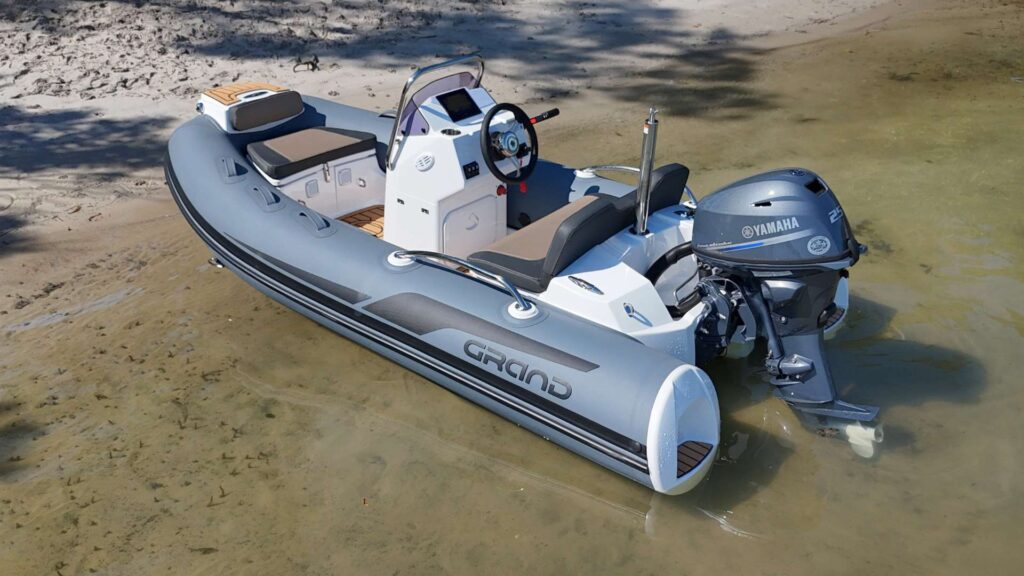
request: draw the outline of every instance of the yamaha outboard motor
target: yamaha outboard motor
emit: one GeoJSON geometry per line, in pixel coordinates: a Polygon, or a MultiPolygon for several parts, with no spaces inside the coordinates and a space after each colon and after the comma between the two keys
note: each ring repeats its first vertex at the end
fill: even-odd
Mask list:
{"type": "Polygon", "coordinates": [[[879,409],[847,403],[838,398],[824,351],[824,330],[846,313],[834,304],[837,286],[866,249],[857,243],[839,202],[825,182],[810,170],[788,169],[762,174],[736,182],[701,199],[695,212],[692,248],[703,268],[702,293],[718,314],[713,315],[721,327],[710,330],[721,346],[737,341],[738,335],[749,342],[760,334],[768,340],[766,366],[778,395],[799,411],[818,416],[861,421],[874,420],[879,409]]]}

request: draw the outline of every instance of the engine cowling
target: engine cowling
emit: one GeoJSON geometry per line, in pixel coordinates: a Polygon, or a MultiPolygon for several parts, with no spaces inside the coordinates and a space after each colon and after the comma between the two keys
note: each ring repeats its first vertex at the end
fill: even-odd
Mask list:
{"type": "MultiPolygon", "coordinates": [[[[857,261],[863,249],[857,242],[840,204],[827,184],[815,173],[802,169],[784,169],[761,174],[731,184],[701,199],[694,214],[693,252],[705,266],[704,295],[722,294],[739,311],[741,302],[748,307],[768,344],[767,369],[780,397],[797,409],[809,414],[858,420],[873,420],[878,408],[849,404],[838,399],[824,351],[824,329],[845,311],[835,309],[834,299],[840,280],[857,261]]],[[[711,298],[709,302],[720,315],[725,312],[720,298],[711,298]]],[[[725,342],[734,335],[715,333],[725,342]]]]}
{"type": "Polygon", "coordinates": [[[726,265],[745,265],[754,269],[763,268],[771,269],[829,264],[833,267],[848,267],[856,261],[859,251],[841,207],[833,192],[817,174],[803,169],[783,169],[757,175],[729,185],[701,199],[695,214],[693,238],[694,253],[705,259],[726,265]]]}

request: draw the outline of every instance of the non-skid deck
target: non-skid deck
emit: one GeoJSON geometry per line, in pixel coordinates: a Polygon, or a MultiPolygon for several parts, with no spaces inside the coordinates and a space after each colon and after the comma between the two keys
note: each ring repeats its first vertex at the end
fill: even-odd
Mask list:
{"type": "Polygon", "coordinates": [[[272,92],[281,92],[287,89],[281,87],[261,82],[239,82],[236,83],[209,89],[205,91],[206,95],[225,105],[231,105],[237,103],[241,94],[258,90],[264,90],[272,92]]]}
{"type": "Polygon", "coordinates": [[[708,455],[713,447],[712,445],[704,442],[692,441],[686,441],[678,446],[677,451],[677,478],[683,476],[688,473],[700,464],[708,455]]]}
{"type": "Polygon", "coordinates": [[[346,215],[338,219],[378,238],[383,238],[384,228],[384,205],[376,205],[359,210],[346,215]]]}

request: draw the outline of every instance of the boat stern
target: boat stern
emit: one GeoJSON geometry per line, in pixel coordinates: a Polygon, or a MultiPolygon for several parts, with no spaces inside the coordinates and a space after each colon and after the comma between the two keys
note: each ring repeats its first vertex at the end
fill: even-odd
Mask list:
{"type": "Polygon", "coordinates": [[[647,438],[647,449],[649,469],[652,486],[656,491],[670,495],[677,495],[693,489],[708,473],[715,458],[720,440],[720,422],[717,396],[711,380],[701,369],[691,365],[683,365],[672,371],[662,384],[652,409],[647,438]]]}

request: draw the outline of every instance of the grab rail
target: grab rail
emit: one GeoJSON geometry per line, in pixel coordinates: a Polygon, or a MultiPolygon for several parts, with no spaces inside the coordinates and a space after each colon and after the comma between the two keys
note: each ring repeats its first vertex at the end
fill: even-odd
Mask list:
{"type": "Polygon", "coordinates": [[[497,284],[516,300],[515,308],[522,312],[527,312],[533,309],[534,305],[523,297],[516,287],[501,275],[493,273],[462,259],[441,253],[417,250],[400,250],[392,253],[393,258],[416,261],[440,269],[455,272],[459,272],[448,267],[439,265],[436,261],[452,263],[467,269],[497,284]]]}
{"type": "Polygon", "coordinates": [[[524,298],[515,286],[501,275],[493,273],[462,259],[441,253],[417,250],[399,250],[392,253],[389,257],[389,262],[393,259],[416,261],[443,270],[459,272],[448,267],[440,265],[437,261],[452,263],[467,269],[497,284],[515,299],[515,309],[522,313],[528,313],[535,309],[535,305],[524,298]]]}
{"type": "Polygon", "coordinates": [[[607,165],[598,165],[590,166],[578,169],[576,172],[581,173],[594,174],[595,172],[606,171],[614,171],[640,174],[640,168],[622,165],[615,165],[609,164],[607,165]]]}
{"type": "Polygon", "coordinates": [[[696,208],[698,202],[693,192],[688,185],[684,185],[684,191],[692,203],[694,208],[696,208]]]}
{"type": "Polygon", "coordinates": [[[480,55],[474,54],[459,57],[443,62],[414,70],[407,80],[402,90],[397,109],[394,123],[390,135],[386,154],[388,170],[393,170],[395,166],[392,156],[402,114],[407,103],[410,88],[417,80],[427,74],[446,68],[472,62],[477,63],[478,71],[473,87],[479,87],[485,71],[484,59],[480,55]]]}

